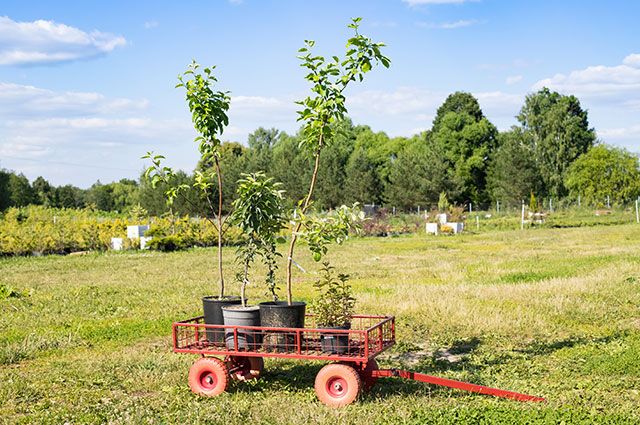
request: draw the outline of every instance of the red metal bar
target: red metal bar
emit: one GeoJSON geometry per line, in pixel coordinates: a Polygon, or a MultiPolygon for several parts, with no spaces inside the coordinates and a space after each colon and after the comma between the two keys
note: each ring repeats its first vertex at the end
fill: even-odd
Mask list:
{"type": "Polygon", "coordinates": [[[542,402],[546,401],[544,398],[490,387],[437,377],[420,373],[402,370],[390,369],[382,369],[371,372],[373,377],[400,377],[406,379],[414,380],[431,384],[453,388],[488,395],[522,401],[542,402]]]}
{"type": "Polygon", "coordinates": [[[289,328],[254,326],[223,325],[212,325],[204,324],[202,316],[174,323],[173,327],[174,339],[174,352],[219,356],[236,355],[260,357],[271,357],[324,360],[331,361],[348,361],[356,363],[365,363],[393,345],[395,341],[388,331],[389,326],[393,326],[394,316],[363,316],[355,315],[355,328],[346,330],[332,329],[330,334],[343,334],[348,335],[350,341],[347,352],[343,354],[322,353],[320,342],[321,335],[326,334],[328,329],[318,329],[312,319],[308,321],[308,325],[314,328],[289,328]],[[241,349],[238,339],[241,332],[257,333],[276,332],[291,335],[293,340],[284,342],[284,351],[271,352],[270,348],[260,345],[241,349]],[[233,343],[231,347],[227,347],[224,341],[220,344],[209,342],[205,337],[201,342],[199,337],[210,330],[219,330],[226,334],[233,333],[233,343]]]}
{"type": "Polygon", "coordinates": [[[177,326],[175,322],[172,326],[172,330],[173,342],[174,347],[177,347],[178,345],[177,332],[177,326]]]}

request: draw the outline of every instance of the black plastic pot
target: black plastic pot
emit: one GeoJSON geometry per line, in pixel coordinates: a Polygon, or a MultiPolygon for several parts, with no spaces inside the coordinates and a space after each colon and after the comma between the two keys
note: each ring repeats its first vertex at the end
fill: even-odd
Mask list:
{"type": "MultiPolygon", "coordinates": [[[[245,307],[234,305],[222,306],[222,311],[225,325],[240,326],[260,326],[260,310],[258,306],[251,306],[245,307]]],[[[234,333],[234,328],[225,328],[225,337],[226,345],[229,350],[236,350],[235,339],[235,334],[237,334],[237,350],[254,350],[258,348],[262,342],[262,335],[261,331],[237,329],[234,333]]]]}
{"type": "MultiPolygon", "coordinates": [[[[320,334],[321,348],[323,352],[333,354],[343,354],[347,352],[349,347],[349,333],[339,333],[323,332],[320,334]]],[[[345,325],[336,327],[328,327],[326,328],[322,327],[319,329],[336,330],[348,330],[351,328],[351,324],[349,323],[345,325]]]]}
{"type": "MultiPolygon", "coordinates": [[[[236,296],[227,296],[221,299],[215,296],[207,296],[202,298],[204,319],[205,324],[216,325],[224,325],[222,310],[222,307],[228,305],[236,305],[241,303],[240,297],[236,296]]],[[[207,340],[211,343],[222,343],[224,340],[224,333],[223,329],[207,329],[207,340]]]]}
{"type": "MultiPolygon", "coordinates": [[[[305,319],[306,303],[302,302],[294,302],[290,305],[286,302],[281,301],[277,302],[268,302],[260,303],[260,316],[261,326],[265,327],[282,328],[303,328],[305,319]]],[[[273,350],[281,352],[290,351],[294,349],[296,343],[295,339],[296,335],[292,333],[273,331],[265,331],[263,345],[266,350],[273,350]]]]}

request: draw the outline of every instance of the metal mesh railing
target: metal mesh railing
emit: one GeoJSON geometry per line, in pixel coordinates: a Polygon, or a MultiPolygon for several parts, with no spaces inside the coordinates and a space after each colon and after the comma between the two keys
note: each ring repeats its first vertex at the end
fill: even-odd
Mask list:
{"type": "Polygon", "coordinates": [[[288,328],[211,325],[204,324],[202,316],[174,324],[174,351],[219,355],[230,355],[237,354],[259,356],[288,357],[326,359],[340,359],[362,361],[375,355],[393,345],[395,338],[394,317],[357,315],[352,318],[351,329],[327,329],[317,328],[313,315],[307,315],[305,328],[288,328]]]}

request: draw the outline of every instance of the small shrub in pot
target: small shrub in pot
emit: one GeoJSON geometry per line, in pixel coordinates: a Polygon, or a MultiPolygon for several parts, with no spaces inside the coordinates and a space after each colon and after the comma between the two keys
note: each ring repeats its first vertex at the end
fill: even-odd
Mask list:
{"type": "MultiPolygon", "coordinates": [[[[285,224],[283,200],[283,191],[279,189],[281,185],[261,172],[249,174],[243,174],[243,178],[238,181],[237,198],[234,202],[234,211],[231,217],[232,223],[239,227],[243,233],[243,240],[236,250],[236,261],[242,265],[242,269],[236,278],[240,283],[240,291],[241,305],[226,306],[222,308],[225,325],[246,326],[261,326],[259,306],[246,306],[246,289],[249,282],[249,271],[257,259],[261,258],[267,269],[266,282],[269,290],[273,295],[275,291],[275,273],[277,266],[274,260],[279,254],[276,250],[276,245],[278,234],[283,228],[285,224]]],[[[227,328],[225,338],[228,349],[234,349],[237,340],[238,349],[252,349],[262,342],[262,335],[258,332],[240,329],[235,332],[233,328],[227,328]]]]}
{"type": "MultiPolygon", "coordinates": [[[[330,266],[329,262],[324,261],[321,276],[314,284],[314,288],[318,291],[319,295],[313,304],[313,309],[317,327],[323,329],[334,329],[347,330],[351,328],[351,320],[353,315],[356,300],[352,295],[352,288],[348,282],[349,276],[345,274],[335,274],[334,267],[330,266]]],[[[335,354],[342,354],[348,351],[349,333],[340,333],[324,332],[320,335],[322,351],[335,354]]]]}

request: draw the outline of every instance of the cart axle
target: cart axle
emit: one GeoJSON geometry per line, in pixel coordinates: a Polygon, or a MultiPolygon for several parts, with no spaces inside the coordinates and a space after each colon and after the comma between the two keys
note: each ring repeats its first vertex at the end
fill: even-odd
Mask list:
{"type": "Polygon", "coordinates": [[[372,377],[398,377],[427,383],[440,386],[444,386],[477,393],[499,397],[513,399],[519,401],[544,402],[544,398],[485,386],[458,381],[450,379],[433,376],[416,372],[394,369],[382,369],[372,371],[372,377]]]}

